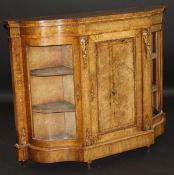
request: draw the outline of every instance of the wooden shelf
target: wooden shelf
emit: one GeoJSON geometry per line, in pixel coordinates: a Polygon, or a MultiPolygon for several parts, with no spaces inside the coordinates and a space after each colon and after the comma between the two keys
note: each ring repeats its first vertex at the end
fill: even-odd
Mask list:
{"type": "Polygon", "coordinates": [[[38,69],[31,70],[30,72],[32,76],[38,76],[42,77],[51,76],[68,75],[72,75],[73,73],[73,69],[68,67],[63,66],[59,66],[57,67],[53,67],[38,69]]]}
{"type": "Polygon", "coordinates": [[[157,55],[154,51],[152,54],[152,59],[156,59],[157,57],[157,55]]]}
{"type": "Polygon", "coordinates": [[[50,103],[38,105],[33,106],[33,112],[42,113],[54,113],[69,112],[74,112],[75,108],[74,104],[72,104],[66,101],[60,101],[56,102],[50,103]]]}

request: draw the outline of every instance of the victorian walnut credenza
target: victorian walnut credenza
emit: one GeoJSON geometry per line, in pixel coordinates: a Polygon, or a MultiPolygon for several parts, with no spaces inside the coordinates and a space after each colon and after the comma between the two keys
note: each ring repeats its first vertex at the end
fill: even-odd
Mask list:
{"type": "Polygon", "coordinates": [[[17,135],[17,143],[15,146],[17,150],[18,160],[24,162],[29,159],[37,162],[46,163],[66,161],[80,161],[90,163],[96,159],[134,149],[142,147],[149,147],[154,144],[154,140],[164,132],[165,124],[165,114],[163,111],[163,46],[163,31],[162,24],[164,7],[157,7],[138,10],[134,8],[126,11],[108,11],[85,13],[64,16],[14,20],[9,20],[5,21],[7,27],[9,32],[9,40],[11,55],[11,63],[13,87],[16,129],[17,135]]]}

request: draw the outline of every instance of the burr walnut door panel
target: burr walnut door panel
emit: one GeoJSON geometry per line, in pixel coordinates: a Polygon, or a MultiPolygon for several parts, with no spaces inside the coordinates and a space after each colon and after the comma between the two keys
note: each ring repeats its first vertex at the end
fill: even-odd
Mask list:
{"type": "Polygon", "coordinates": [[[142,104],[141,73],[141,37],[140,32],[136,31],[130,31],[128,32],[120,32],[108,34],[106,35],[104,34],[92,36],[89,40],[90,49],[89,50],[90,54],[96,59],[90,60],[91,68],[90,72],[91,76],[91,91],[93,96],[91,99],[91,109],[92,129],[93,142],[105,141],[111,139],[125,136],[139,132],[141,130],[142,112],[141,108],[142,104]]]}
{"type": "Polygon", "coordinates": [[[104,42],[97,45],[97,71],[98,93],[98,99],[99,121],[99,131],[100,133],[112,131],[114,129],[118,129],[124,127],[131,126],[135,124],[135,94],[134,90],[135,86],[134,79],[134,62],[133,39],[127,39],[124,41],[119,41],[121,40],[110,42],[104,42]]]}

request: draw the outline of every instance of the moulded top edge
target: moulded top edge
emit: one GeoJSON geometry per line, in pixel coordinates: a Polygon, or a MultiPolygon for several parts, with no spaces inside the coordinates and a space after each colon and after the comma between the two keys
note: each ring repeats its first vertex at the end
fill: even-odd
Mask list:
{"type": "Polygon", "coordinates": [[[9,19],[4,21],[5,25],[9,26],[10,27],[33,27],[40,26],[40,27],[63,25],[69,25],[85,23],[92,22],[115,19],[115,20],[131,18],[136,17],[141,17],[148,16],[152,15],[156,13],[161,13],[165,10],[165,6],[160,6],[156,7],[148,7],[140,8],[134,7],[126,9],[108,10],[100,11],[86,12],[70,14],[52,16],[40,17],[31,18],[19,19],[9,19]]]}

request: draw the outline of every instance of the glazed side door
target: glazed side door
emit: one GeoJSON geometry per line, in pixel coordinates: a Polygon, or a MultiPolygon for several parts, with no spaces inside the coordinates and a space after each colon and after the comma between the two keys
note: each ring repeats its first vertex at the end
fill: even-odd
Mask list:
{"type": "MultiPolygon", "coordinates": [[[[77,37],[67,37],[57,39],[57,37],[49,38],[44,37],[37,40],[31,39],[26,38],[23,42],[23,48],[26,62],[25,66],[27,81],[26,85],[27,93],[27,100],[29,109],[28,110],[28,115],[31,118],[28,118],[30,130],[30,136],[29,141],[31,145],[42,147],[70,146],[81,146],[82,144],[81,104],[81,97],[79,93],[79,89],[81,89],[79,63],[79,45],[77,37]],[[45,64],[44,67],[55,67],[56,64],[64,64],[65,60],[59,60],[60,56],[54,56],[59,53],[63,53],[67,60],[72,66],[73,73],[55,75],[53,74],[45,76],[32,74],[32,71],[37,68],[30,68],[34,65],[38,65],[45,64]],[[72,113],[67,110],[63,113],[62,111],[45,113],[42,111],[39,112],[34,110],[34,106],[38,106],[40,104],[46,104],[51,102],[49,101],[62,101],[62,99],[67,97],[70,102],[72,98],[74,108],[72,113]],[[61,137],[67,131],[75,136],[72,137],[61,137]],[[38,60],[42,58],[42,61],[38,60]],[[38,98],[39,102],[36,101],[38,98]],[[48,102],[43,102],[46,100],[48,102]],[[33,104],[37,102],[38,104],[33,104]],[[48,64],[43,63],[45,62],[48,64]]],[[[38,70],[43,70],[42,69],[37,69],[38,70]]]]}
{"type": "Polygon", "coordinates": [[[136,134],[142,130],[142,65],[141,40],[142,36],[140,30],[131,30],[133,31],[128,31],[109,33],[105,34],[93,35],[89,37],[89,61],[90,93],[90,114],[91,136],[91,144],[94,144],[114,139],[124,138],[124,137],[136,134]]]}

